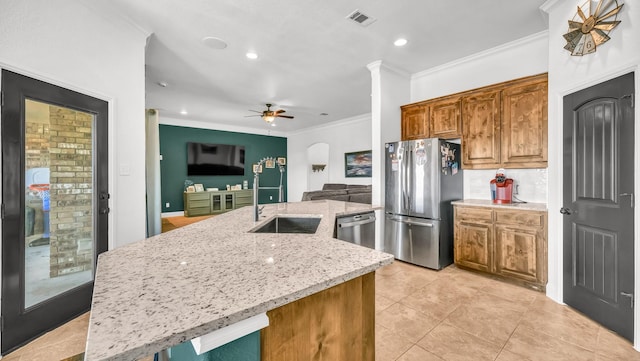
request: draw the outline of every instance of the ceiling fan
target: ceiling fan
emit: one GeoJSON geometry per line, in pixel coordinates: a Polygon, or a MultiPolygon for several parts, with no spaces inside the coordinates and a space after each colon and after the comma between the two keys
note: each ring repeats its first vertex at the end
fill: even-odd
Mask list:
{"type": "Polygon", "coordinates": [[[254,115],[244,116],[246,117],[261,116],[264,121],[268,123],[272,123],[277,117],[284,118],[292,119],[295,117],[286,115],[281,115],[286,111],[282,109],[274,110],[270,109],[272,105],[273,104],[266,103],[267,109],[263,111],[261,111],[249,110],[260,114],[261,115],[254,115]]]}

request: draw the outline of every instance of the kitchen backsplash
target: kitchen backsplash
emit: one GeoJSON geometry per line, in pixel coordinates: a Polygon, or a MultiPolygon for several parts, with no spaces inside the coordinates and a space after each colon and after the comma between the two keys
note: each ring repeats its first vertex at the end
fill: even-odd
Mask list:
{"type": "MultiPolygon", "coordinates": [[[[523,201],[538,203],[547,203],[548,172],[546,167],[542,169],[505,169],[505,175],[509,178],[514,179],[514,183],[518,188],[514,187],[514,196],[523,201]],[[515,194],[517,189],[518,194],[515,194]]],[[[491,200],[489,184],[490,180],[495,178],[497,169],[491,169],[487,170],[464,170],[464,199],[482,199],[491,200]]]]}

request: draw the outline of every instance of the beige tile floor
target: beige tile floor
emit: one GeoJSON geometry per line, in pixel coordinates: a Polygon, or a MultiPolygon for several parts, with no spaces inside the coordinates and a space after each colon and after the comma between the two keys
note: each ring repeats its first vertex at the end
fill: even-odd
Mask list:
{"type": "Polygon", "coordinates": [[[577,360],[640,360],[640,353],[635,351],[630,343],[566,306],[559,305],[540,293],[492,279],[451,266],[437,272],[396,261],[376,272],[376,361],[486,360],[505,361],[518,360],[545,361],[560,360],[564,361],[577,360]]]}
{"type": "MultiPolygon", "coordinates": [[[[545,361],[596,360],[601,361],[624,360],[640,360],[640,354],[633,349],[630,343],[569,308],[555,303],[542,294],[520,287],[497,281],[452,266],[437,272],[397,261],[376,272],[376,361],[490,360],[494,361],[535,360],[545,361]]],[[[87,313],[4,357],[1,361],[41,361],[62,360],[83,352],[88,324],[87,313]]]]}

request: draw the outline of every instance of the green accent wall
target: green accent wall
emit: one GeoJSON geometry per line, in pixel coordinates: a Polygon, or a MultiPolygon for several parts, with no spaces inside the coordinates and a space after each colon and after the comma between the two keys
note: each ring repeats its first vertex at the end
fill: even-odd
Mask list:
{"type": "MultiPolygon", "coordinates": [[[[183,197],[184,183],[187,178],[195,183],[202,183],[205,188],[218,188],[222,190],[226,189],[226,185],[242,184],[243,180],[248,180],[250,190],[253,185],[253,178],[252,165],[265,157],[287,157],[287,139],[283,137],[278,137],[223,131],[167,125],[159,125],[159,133],[161,161],[161,184],[162,212],[184,211],[183,197]],[[245,176],[187,176],[187,142],[196,142],[218,144],[240,145],[245,147],[245,176]],[[170,207],[166,207],[166,202],[170,203],[170,207]]],[[[272,169],[264,169],[260,177],[260,186],[267,187],[278,186],[280,181],[280,173],[277,167],[272,169]]],[[[278,199],[278,190],[259,190],[259,204],[276,203],[278,199]]],[[[287,186],[286,170],[283,176],[284,196],[286,202],[287,186]]]]}

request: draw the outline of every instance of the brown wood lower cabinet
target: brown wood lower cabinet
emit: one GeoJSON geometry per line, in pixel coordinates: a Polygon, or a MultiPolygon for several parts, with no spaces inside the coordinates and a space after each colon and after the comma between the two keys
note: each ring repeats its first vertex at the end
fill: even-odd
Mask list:
{"type": "Polygon", "coordinates": [[[455,205],[454,258],[456,265],[462,268],[480,271],[513,281],[537,290],[544,291],[547,283],[547,212],[540,211],[520,210],[509,208],[499,209],[495,208],[455,205]]]}
{"type": "Polygon", "coordinates": [[[375,278],[373,272],[267,312],[270,322],[269,326],[261,331],[261,359],[265,361],[306,360],[352,360],[375,361],[375,278]]]}
{"type": "Polygon", "coordinates": [[[465,267],[486,272],[492,272],[493,256],[493,238],[492,213],[491,209],[477,208],[456,208],[455,236],[455,259],[456,263],[465,267]]]}

